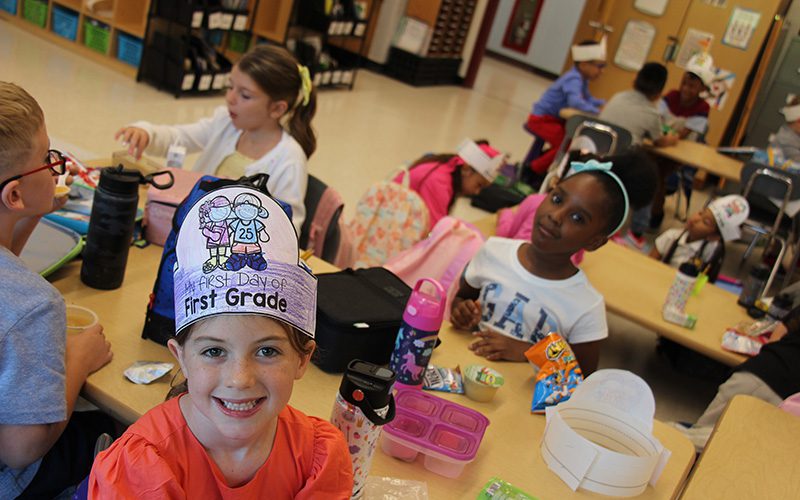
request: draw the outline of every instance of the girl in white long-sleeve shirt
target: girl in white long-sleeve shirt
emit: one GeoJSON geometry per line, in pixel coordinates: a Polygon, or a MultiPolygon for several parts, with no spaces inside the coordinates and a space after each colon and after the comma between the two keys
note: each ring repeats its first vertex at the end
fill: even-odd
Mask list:
{"type": "Polygon", "coordinates": [[[186,147],[188,153],[202,152],[192,170],[222,177],[234,178],[261,173],[269,174],[268,188],[273,196],[289,204],[293,211],[292,221],[298,232],[305,217],[304,199],[307,185],[307,160],[316,149],[316,138],[310,123],[316,111],[316,93],[312,87],[307,68],[300,65],[290,53],[281,47],[262,45],[252,49],[233,67],[226,96],[226,106],[217,108],[212,116],[188,125],[157,125],[142,120],[119,130],[115,136],[128,144],[129,152],[139,158],[143,152],[158,156],[165,156],[168,148],[174,144],[186,147]]]}

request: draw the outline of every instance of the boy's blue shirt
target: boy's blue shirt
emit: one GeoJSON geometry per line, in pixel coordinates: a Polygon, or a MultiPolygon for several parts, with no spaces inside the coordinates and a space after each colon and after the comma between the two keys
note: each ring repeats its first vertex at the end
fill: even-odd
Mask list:
{"type": "Polygon", "coordinates": [[[600,108],[606,101],[593,97],[588,91],[588,82],[574,66],[566,72],[553,83],[533,106],[532,115],[559,117],[559,112],[564,108],[573,108],[582,111],[595,114],[600,112],[600,108]]]}
{"type": "MultiPolygon", "coordinates": [[[[53,424],[67,419],[65,388],[66,315],[64,301],[56,289],[39,275],[28,269],[18,257],[0,245],[0,302],[4,310],[0,316],[0,391],[2,398],[0,409],[0,424],[15,425],[53,424]]],[[[10,469],[0,461],[0,498],[14,498],[30,483],[39,467],[40,460],[23,469],[10,469]]]]}

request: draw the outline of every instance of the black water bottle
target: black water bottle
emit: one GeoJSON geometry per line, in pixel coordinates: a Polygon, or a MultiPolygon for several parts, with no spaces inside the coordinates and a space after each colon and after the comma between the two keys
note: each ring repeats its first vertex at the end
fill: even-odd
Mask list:
{"type": "Polygon", "coordinates": [[[98,185],[95,192],[81,270],[81,280],[88,286],[99,289],[116,289],[122,284],[129,250],[132,241],[139,198],[138,192],[142,177],[140,172],[119,167],[102,168],[98,185]]]}

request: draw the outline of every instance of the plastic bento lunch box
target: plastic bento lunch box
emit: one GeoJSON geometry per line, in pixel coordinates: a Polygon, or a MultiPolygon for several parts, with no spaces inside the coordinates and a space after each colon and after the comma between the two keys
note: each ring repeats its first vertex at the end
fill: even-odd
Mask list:
{"type": "Polygon", "coordinates": [[[405,461],[414,461],[420,453],[424,455],[424,466],[431,471],[449,478],[456,478],[461,474],[465,465],[474,459],[490,420],[477,411],[440,398],[416,389],[401,389],[395,394],[396,414],[394,420],[384,427],[381,440],[381,448],[386,454],[405,461]]]}

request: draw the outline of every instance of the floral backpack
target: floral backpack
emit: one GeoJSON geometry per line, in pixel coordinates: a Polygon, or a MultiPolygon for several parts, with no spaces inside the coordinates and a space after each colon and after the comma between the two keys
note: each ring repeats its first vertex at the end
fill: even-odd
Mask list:
{"type": "Polygon", "coordinates": [[[380,266],[394,255],[412,246],[425,237],[429,226],[429,213],[427,207],[421,197],[409,187],[409,176],[406,169],[402,184],[390,181],[383,181],[373,184],[359,201],[355,209],[355,215],[348,227],[355,255],[354,268],[380,266]]]}

